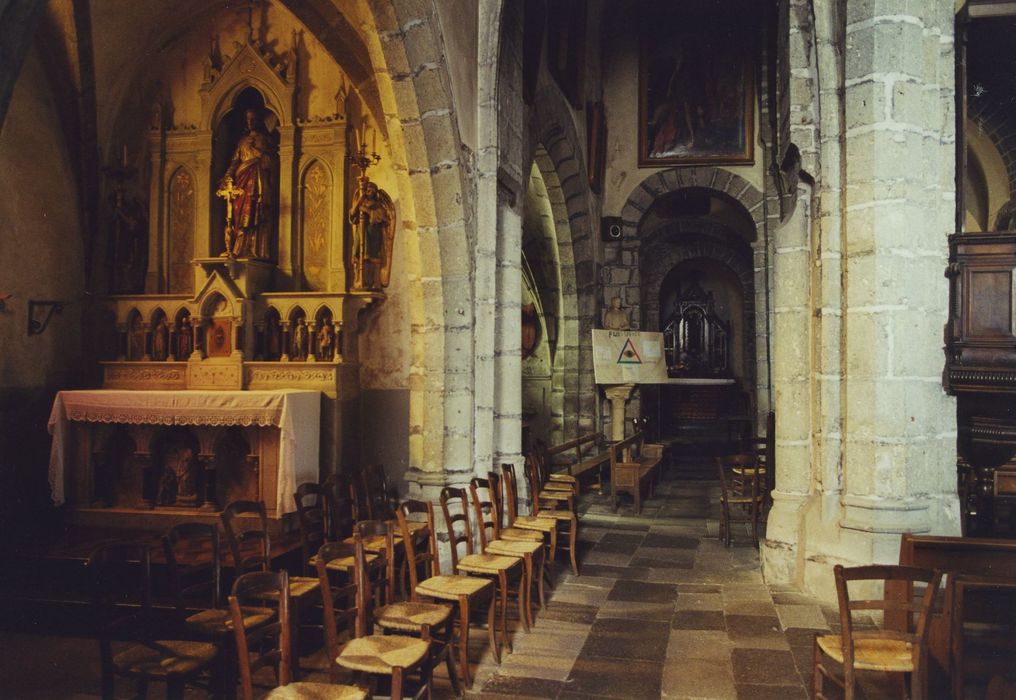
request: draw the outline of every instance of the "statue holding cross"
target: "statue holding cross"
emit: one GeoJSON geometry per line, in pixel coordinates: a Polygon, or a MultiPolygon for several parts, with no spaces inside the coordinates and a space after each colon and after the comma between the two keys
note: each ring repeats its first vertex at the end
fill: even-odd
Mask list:
{"type": "MultiPolygon", "coordinates": [[[[224,257],[230,257],[234,255],[233,206],[233,201],[244,194],[244,190],[235,187],[231,177],[227,175],[221,185],[215,194],[226,201],[226,223],[224,232],[225,248],[221,256],[224,257]]],[[[242,230],[238,236],[243,237],[242,230]]]]}
{"type": "Polygon", "coordinates": [[[263,118],[258,109],[247,109],[244,116],[246,132],[239,140],[228,168],[220,181],[216,194],[227,201],[226,248],[224,255],[261,260],[269,260],[271,256],[271,239],[275,214],[273,177],[277,155],[274,141],[265,129],[263,118]]]}

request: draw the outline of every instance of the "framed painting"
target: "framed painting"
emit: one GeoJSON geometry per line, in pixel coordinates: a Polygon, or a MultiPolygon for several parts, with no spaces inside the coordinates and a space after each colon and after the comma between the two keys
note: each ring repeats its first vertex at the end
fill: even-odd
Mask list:
{"type": "MultiPolygon", "coordinates": [[[[695,31],[675,32],[649,28],[642,33],[639,72],[639,167],[708,164],[749,164],[753,163],[754,85],[753,36],[744,28],[701,25],[695,31]]],[[[659,26],[673,28],[673,24],[662,21],[659,26]]]]}

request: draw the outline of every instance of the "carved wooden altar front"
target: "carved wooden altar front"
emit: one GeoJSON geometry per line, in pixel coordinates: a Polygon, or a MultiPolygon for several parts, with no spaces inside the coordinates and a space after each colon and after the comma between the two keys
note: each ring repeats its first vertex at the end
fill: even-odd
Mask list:
{"type": "Polygon", "coordinates": [[[144,526],[158,520],[215,517],[223,505],[235,500],[264,500],[270,519],[278,520],[295,509],[294,495],[297,484],[318,479],[321,392],[315,391],[130,391],[100,390],[59,392],[49,421],[54,440],[50,464],[50,480],[55,503],[68,503],[75,521],[103,525],[144,526]]]}

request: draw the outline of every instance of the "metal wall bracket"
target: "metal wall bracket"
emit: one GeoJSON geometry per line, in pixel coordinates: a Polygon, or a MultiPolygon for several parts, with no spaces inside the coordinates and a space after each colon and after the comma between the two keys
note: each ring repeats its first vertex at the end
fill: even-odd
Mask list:
{"type": "Polygon", "coordinates": [[[55,313],[61,313],[65,306],[70,302],[47,300],[32,300],[30,299],[28,303],[28,323],[27,332],[29,336],[38,335],[44,332],[55,313]],[[37,309],[41,312],[46,309],[45,314],[41,319],[37,317],[37,309]]]}

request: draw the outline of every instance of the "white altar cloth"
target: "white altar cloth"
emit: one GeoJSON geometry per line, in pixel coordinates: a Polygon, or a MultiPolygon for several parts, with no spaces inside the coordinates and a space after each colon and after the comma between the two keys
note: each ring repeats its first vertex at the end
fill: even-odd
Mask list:
{"type": "Polygon", "coordinates": [[[48,426],[53,439],[50,453],[49,478],[54,504],[61,505],[64,501],[64,468],[66,457],[67,421],[131,424],[233,426],[273,426],[281,428],[276,508],[280,514],[295,511],[294,493],[298,483],[319,480],[320,392],[301,390],[253,391],[192,391],[84,390],[58,392],[53,405],[48,426]]]}

